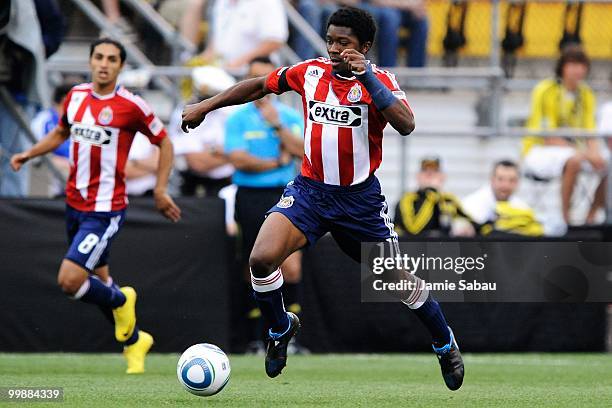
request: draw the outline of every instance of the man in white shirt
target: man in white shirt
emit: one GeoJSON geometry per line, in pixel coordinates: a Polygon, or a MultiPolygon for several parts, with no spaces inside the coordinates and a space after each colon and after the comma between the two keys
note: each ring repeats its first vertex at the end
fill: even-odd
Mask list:
{"type": "Polygon", "coordinates": [[[126,191],[129,196],[152,196],[156,184],[159,158],[159,150],[152,145],[148,140],[146,136],[139,132],[135,135],[128,157],[128,161],[125,168],[126,180],[126,191]]]}
{"type": "MultiPolygon", "coordinates": [[[[172,115],[169,126],[169,132],[175,148],[176,166],[182,176],[181,194],[186,196],[201,195],[215,197],[222,188],[230,184],[234,169],[223,151],[226,119],[236,108],[230,107],[212,112],[203,123],[188,134],[184,133],[180,128],[183,105],[179,105],[172,115]]],[[[228,88],[235,83],[234,79],[220,68],[206,66],[193,69],[192,77],[196,98],[204,98],[212,96],[228,88]]]]}
{"type": "Polygon", "coordinates": [[[203,55],[205,59],[212,61],[220,59],[224,69],[233,75],[242,76],[247,73],[249,63],[256,57],[269,56],[277,66],[280,62],[275,54],[288,40],[288,24],[286,14],[282,0],[217,0],[213,6],[211,18],[212,32],[203,55]]]}
{"type": "Polygon", "coordinates": [[[462,202],[464,211],[476,222],[480,224],[491,224],[495,230],[522,235],[537,236],[542,235],[542,225],[536,220],[532,210],[527,203],[514,194],[518,188],[520,176],[518,165],[514,162],[509,160],[502,160],[495,163],[489,183],[466,197],[462,202]]]}

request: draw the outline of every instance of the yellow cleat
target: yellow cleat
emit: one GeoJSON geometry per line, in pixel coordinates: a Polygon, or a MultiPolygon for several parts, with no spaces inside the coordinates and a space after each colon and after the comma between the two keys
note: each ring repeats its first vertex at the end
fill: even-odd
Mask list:
{"type": "Polygon", "coordinates": [[[135,307],[137,295],[135,290],[131,287],[126,286],[120,289],[126,298],[126,302],[120,307],[113,309],[113,314],[115,322],[115,337],[117,341],[124,342],[130,338],[136,325],[136,318],[135,307]]]}
{"type": "Polygon", "coordinates": [[[145,372],[145,359],[146,355],[154,343],[153,337],[145,331],[139,330],[138,334],[139,338],[135,343],[129,346],[124,346],[123,354],[127,362],[127,367],[126,374],[140,374],[145,372]]]}

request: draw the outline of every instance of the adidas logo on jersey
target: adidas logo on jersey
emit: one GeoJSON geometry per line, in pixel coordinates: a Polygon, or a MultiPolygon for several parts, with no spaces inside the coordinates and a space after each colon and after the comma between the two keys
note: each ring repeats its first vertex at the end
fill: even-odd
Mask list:
{"type": "Polygon", "coordinates": [[[307,69],[306,75],[313,77],[320,78],[323,76],[324,71],[321,69],[317,67],[311,66],[310,65],[307,69]]]}
{"type": "Polygon", "coordinates": [[[77,142],[95,145],[99,145],[98,146],[110,143],[111,136],[111,132],[99,126],[93,125],[88,125],[76,122],[72,124],[70,131],[72,139],[77,142]]]}
{"type": "Polygon", "coordinates": [[[327,124],[346,127],[360,127],[362,123],[361,108],[357,106],[347,106],[333,105],[315,101],[309,101],[309,119],[317,123],[323,124],[327,124]]]}

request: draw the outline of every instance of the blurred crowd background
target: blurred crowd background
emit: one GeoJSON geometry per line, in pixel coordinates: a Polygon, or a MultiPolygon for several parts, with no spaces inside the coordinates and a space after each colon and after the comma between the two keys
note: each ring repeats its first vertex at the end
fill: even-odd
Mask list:
{"type": "MultiPolygon", "coordinates": [[[[325,41],[326,18],[343,4],[370,10],[378,24],[377,41],[368,58],[395,73],[415,113],[417,128],[411,136],[403,139],[388,127],[382,166],[378,173],[399,233],[405,236],[475,236],[496,233],[533,236],[562,236],[575,227],[603,224],[608,218],[608,136],[612,136],[612,24],[612,3],[605,1],[551,1],[347,0],[23,0],[5,2],[10,7],[0,15],[0,79],[2,98],[0,105],[0,195],[4,197],[52,196],[62,195],[62,181],[68,169],[68,146],[63,146],[48,160],[36,161],[28,170],[15,174],[8,168],[8,158],[45,134],[61,114],[61,100],[72,84],[88,81],[88,43],[100,36],[114,37],[126,44],[129,59],[119,82],[145,98],[167,126],[175,146],[176,159],[172,183],[173,195],[220,196],[227,200],[228,234],[235,234],[233,173],[237,165],[227,152],[225,122],[233,112],[221,113],[187,136],[180,129],[180,113],[184,104],[214,95],[248,75],[251,61],[267,56],[274,65],[291,64],[304,59],[326,56],[325,41]]],[[[157,150],[137,137],[128,163],[129,195],[149,194],[154,182],[157,150]]],[[[285,95],[280,100],[301,113],[301,102],[296,95],[285,95]]],[[[291,162],[294,174],[299,168],[299,157],[291,162]]]]}

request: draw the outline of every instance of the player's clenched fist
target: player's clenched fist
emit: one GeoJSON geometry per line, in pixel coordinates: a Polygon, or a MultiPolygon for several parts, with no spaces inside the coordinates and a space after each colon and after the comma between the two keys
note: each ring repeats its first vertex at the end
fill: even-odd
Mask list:
{"type": "Polygon", "coordinates": [[[200,103],[185,105],[182,114],[182,121],[181,128],[186,134],[190,129],[194,129],[200,125],[204,119],[206,112],[202,113],[200,103]]]}
{"type": "Polygon", "coordinates": [[[15,171],[19,171],[23,164],[24,164],[30,159],[29,155],[25,152],[24,152],[13,155],[11,158],[10,163],[10,164],[13,170],[15,171]]]}
{"type": "Polygon", "coordinates": [[[365,72],[370,61],[366,59],[364,55],[357,51],[353,49],[344,49],[340,54],[341,58],[347,63],[351,72],[357,74],[365,72]]]}

